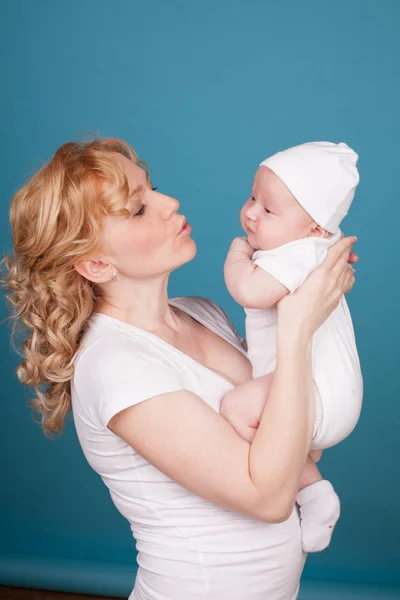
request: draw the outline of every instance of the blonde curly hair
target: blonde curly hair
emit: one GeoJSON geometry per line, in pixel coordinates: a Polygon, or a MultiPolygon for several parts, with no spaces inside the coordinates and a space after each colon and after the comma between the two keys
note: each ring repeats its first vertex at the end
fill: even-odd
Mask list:
{"type": "Polygon", "coordinates": [[[129,193],[127,178],[116,154],[121,154],[147,170],[146,164],[139,160],[131,146],[122,140],[112,138],[78,143],[66,143],[58,149],[52,159],[39,170],[13,197],[10,208],[10,216],[14,253],[5,256],[1,262],[2,277],[0,281],[10,306],[13,324],[12,340],[19,331],[24,339],[22,355],[25,359],[17,366],[17,376],[23,384],[33,387],[36,395],[31,401],[33,412],[40,414],[40,423],[45,434],[62,432],[64,420],[71,406],[71,394],[70,383],[74,373],[74,361],[80,341],[100,293],[99,289],[75,270],[75,262],[96,250],[101,234],[105,215],[130,216],[125,206],[129,193]]]}

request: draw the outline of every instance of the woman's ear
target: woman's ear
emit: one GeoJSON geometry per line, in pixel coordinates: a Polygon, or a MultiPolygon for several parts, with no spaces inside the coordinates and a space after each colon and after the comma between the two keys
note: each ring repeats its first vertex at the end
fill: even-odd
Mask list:
{"type": "Polygon", "coordinates": [[[108,263],[105,263],[100,260],[87,258],[77,261],[74,265],[75,270],[81,275],[90,281],[97,284],[104,283],[109,281],[111,272],[114,271],[113,266],[108,263]]]}
{"type": "Polygon", "coordinates": [[[330,235],[328,231],[324,229],[316,223],[314,221],[309,227],[307,237],[321,237],[327,239],[330,235]]]}

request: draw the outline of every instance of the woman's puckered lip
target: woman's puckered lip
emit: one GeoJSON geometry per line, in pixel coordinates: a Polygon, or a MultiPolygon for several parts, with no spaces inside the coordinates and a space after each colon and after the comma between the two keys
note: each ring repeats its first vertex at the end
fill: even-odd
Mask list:
{"type": "Polygon", "coordinates": [[[187,223],[187,221],[185,217],[183,217],[183,221],[182,222],[178,233],[181,233],[182,232],[184,228],[187,223]]]}

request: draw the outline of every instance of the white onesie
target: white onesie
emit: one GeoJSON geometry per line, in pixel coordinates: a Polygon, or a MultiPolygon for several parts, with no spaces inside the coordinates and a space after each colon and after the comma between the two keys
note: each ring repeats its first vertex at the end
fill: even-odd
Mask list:
{"type": "MultiPolygon", "coordinates": [[[[363,392],[363,382],[350,312],[346,301],[343,296],[339,305],[317,331],[313,337],[312,356],[313,377],[316,393],[316,423],[311,448],[316,449],[324,449],[337,444],[349,435],[357,423],[360,414],[363,392]]],[[[308,275],[324,261],[328,248],[341,238],[341,231],[330,238],[310,237],[291,242],[272,250],[260,250],[255,252],[252,259],[255,264],[267,272],[284,285],[293,293],[304,281],[308,275]]],[[[246,337],[248,345],[248,355],[253,367],[253,376],[257,377],[273,372],[276,364],[276,344],[277,306],[266,309],[246,309],[246,337]]]]}

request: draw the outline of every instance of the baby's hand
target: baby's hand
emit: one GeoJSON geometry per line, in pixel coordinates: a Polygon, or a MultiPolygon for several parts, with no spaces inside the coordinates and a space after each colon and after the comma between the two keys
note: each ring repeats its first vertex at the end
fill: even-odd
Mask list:
{"type": "Polygon", "coordinates": [[[229,252],[233,252],[238,251],[244,252],[249,258],[254,254],[255,250],[249,243],[247,237],[243,236],[244,237],[238,237],[233,240],[230,247],[229,252]]]}
{"type": "Polygon", "coordinates": [[[242,306],[246,306],[247,299],[245,295],[251,287],[252,275],[255,269],[255,267],[251,259],[254,250],[245,237],[237,237],[232,242],[225,261],[224,268],[224,277],[227,288],[233,298],[242,306]]]}

